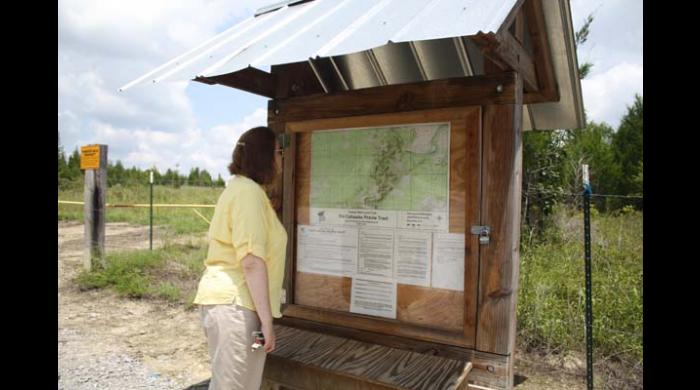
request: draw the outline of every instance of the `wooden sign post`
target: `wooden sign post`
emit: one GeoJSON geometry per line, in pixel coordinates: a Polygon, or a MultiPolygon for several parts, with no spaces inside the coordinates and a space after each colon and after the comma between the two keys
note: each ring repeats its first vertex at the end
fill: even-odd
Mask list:
{"type": "Polygon", "coordinates": [[[105,266],[104,252],[105,236],[105,212],[107,181],[107,145],[90,145],[81,147],[80,163],[81,169],[85,171],[84,192],[84,206],[85,248],[83,262],[84,268],[89,271],[93,269],[93,260],[98,259],[101,266],[105,266]]]}

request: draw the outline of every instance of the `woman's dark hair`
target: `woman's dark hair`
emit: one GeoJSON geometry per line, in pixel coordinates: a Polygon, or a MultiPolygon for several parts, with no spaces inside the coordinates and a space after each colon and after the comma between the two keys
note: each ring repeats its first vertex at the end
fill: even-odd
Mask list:
{"type": "Polygon", "coordinates": [[[247,177],[262,185],[270,183],[273,179],[275,175],[275,145],[276,135],[272,129],[264,126],[260,126],[251,129],[242,134],[233,150],[232,157],[232,161],[227,168],[232,175],[242,175],[247,177]]]}

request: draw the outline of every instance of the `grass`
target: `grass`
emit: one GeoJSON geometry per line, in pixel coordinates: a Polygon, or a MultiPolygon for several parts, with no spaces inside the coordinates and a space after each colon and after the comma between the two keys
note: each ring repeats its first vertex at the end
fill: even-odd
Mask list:
{"type": "MultiPolygon", "coordinates": [[[[593,301],[595,378],[603,383],[600,388],[640,388],[643,361],[642,314],[643,287],[642,244],[642,213],[627,209],[615,215],[600,214],[593,210],[591,215],[592,229],[593,301]]],[[[563,356],[572,351],[579,353],[585,366],[585,305],[583,219],[581,212],[560,209],[554,215],[549,229],[536,240],[524,226],[521,235],[520,285],[517,306],[518,343],[524,350],[563,356]]],[[[171,245],[152,251],[133,251],[108,254],[106,269],[80,275],[77,280],[81,288],[112,288],[123,296],[141,299],[157,299],[180,304],[191,310],[207,247],[194,245],[171,245]]],[[[155,209],[154,223],[176,234],[206,232],[208,224],[189,209],[155,209]]],[[[214,204],[222,188],[183,187],[176,189],[171,187],[155,186],[155,203],[191,203],[214,204]]],[[[108,192],[108,203],[148,203],[148,186],[138,187],[111,187],[108,192]]],[[[148,208],[142,209],[108,209],[106,220],[148,225],[148,208]]],[[[82,206],[59,205],[59,219],[82,220],[82,206]]],[[[82,187],[60,189],[59,198],[63,200],[82,200],[82,187]]],[[[214,209],[199,209],[209,219],[214,209]]]]}
{"type": "MultiPolygon", "coordinates": [[[[551,227],[540,241],[531,241],[527,231],[523,230],[521,244],[520,286],[517,308],[519,342],[523,348],[550,354],[571,351],[585,352],[585,288],[583,230],[583,217],[581,213],[559,210],[556,214],[551,227]]],[[[627,368],[626,376],[640,376],[631,380],[641,380],[641,364],[643,360],[643,314],[642,213],[628,210],[615,215],[605,215],[592,212],[591,221],[591,238],[594,362],[610,362],[627,368]]]]}
{"type": "MultiPolygon", "coordinates": [[[[154,208],[153,225],[166,226],[173,234],[199,233],[207,231],[209,224],[189,208],[154,208]]],[[[154,186],[154,203],[181,204],[207,204],[214,205],[223,189],[219,188],[182,186],[178,189],[167,186],[154,186]]],[[[141,186],[124,186],[116,185],[109,188],[107,192],[107,203],[126,204],[148,204],[150,200],[149,186],[145,184],[141,186]]],[[[108,208],[106,214],[106,222],[126,222],[141,225],[149,225],[149,208],[108,208]]],[[[83,221],[83,205],[75,205],[59,204],[58,211],[58,220],[83,221]]],[[[77,183],[59,189],[59,200],[72,201],[83,201],[83,192],[82,183],[77,183]]],[[[196,210],[210,221],[213,214],[213,208],[200,208],[196,210]]]]}
{"type": "Polygon", "coordinates": [[[156,299],[185,305],[185,307],[191,308],[199,277],[204,269],[203,261],[206,254],[206,247],[201,245],[189,243],[190,244],[168,244],[159,249],[116,252],[106,254],[106,267],[88,272],[84,271],[77,276],[76,280],[79,287],[84,290],[102,288],[112,288],[121,296],[137,299],[156,299]]]}

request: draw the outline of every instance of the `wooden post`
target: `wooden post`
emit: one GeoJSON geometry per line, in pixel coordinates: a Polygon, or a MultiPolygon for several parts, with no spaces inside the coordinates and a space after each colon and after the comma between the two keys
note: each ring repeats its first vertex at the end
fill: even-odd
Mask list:
{"type": "Polygon", "coordinates": [[[152,250],[153,248],[153,194],[154,174],[152,169],[149,174],[150,199],[149,226],[149,249],[152,250]]]}
{"type": "MultiPolygon", "coordinates": [[[[287,303],[294,302],[294,291],[293,287],[295,266],[293,262],[296,238],[295,233],[294,215],[295,210],[294,197],[294,173],[296,157],[296,134],[287,134],[288,138],[288,144],[283,145],[284,150],[282,178],[282,190],[281,194],[282,200],[281,219],[287,233],[288,239],[287,249],[285,261],[285,274],[283,284],[283,309],[287,303]]],[[[276,122],[274,116],[268,117],[268,126],[274,130],[277,134],[286,134],[285,122],[276,122]]],[[[269,101],[268,114],[274,113],[274,101],[269,101]]]]}
{"type": "Polygon", "coordinates": [[[506,389],[511,389],[513,385],[513,356],[515,345],[516,321],[516,307],[519,272],[520,203],[521,195],[522,143],[522,78],[516,73],[513,104],[486,106],[483,112],[483,165],[482,186],[483,190],[482,205],[482,224],[491,226],[491,242],[480,247],[480,274],[478,300],[477,350],[508,356],[506,375],[506,389]]]}
{"type": "Polygon", "coordinates": [[[101,266],[105,266],[104,250],[105,240],[105,212],[107,181],[107,145],[92,145],[81,148],[81,169],[85,169],[84,194],[84,225],[85,247],[83,261],[84,268],[88,271],[93,269],[94,262],[97,258],[101,266]]]}

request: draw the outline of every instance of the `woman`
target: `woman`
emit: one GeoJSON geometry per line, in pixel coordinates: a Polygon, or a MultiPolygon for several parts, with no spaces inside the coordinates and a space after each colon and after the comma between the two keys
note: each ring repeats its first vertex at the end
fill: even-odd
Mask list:
{"type": "Polygon", "coordinates": [[[262,187],[272,182],[281,170],[281,151],[274,132],[268,127],[255,127],[242,134],[233,151],[232,160],[228,168],[233,176],[218,200],[209,230],[209,250],[205,261],[206,269],[200,281],[194,303],[200,305],[202,323],[208,343],[211,358],[212,376],[209,389],[224,390],[244,389],[248,390],[259,389],[266,355],[275,349],[275,335],[271,319],[281,317],[280,308],[287,235],[262,187]],[[262,330],[265,340],[263,349],[255,351],[250,350],[253,343],[252,331],[262,330]]]}

